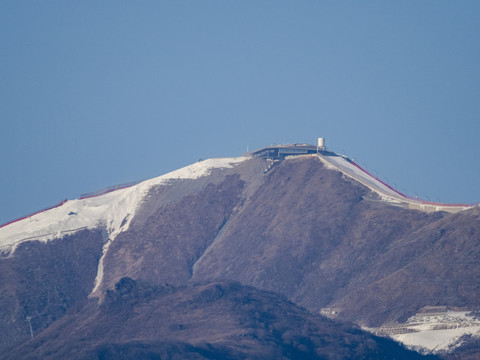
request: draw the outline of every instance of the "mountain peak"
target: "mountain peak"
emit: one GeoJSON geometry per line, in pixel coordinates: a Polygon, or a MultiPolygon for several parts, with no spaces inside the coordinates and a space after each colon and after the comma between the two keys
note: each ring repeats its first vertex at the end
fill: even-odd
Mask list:
{"type": "MultiPolygon", "coordinates": [[[[0,316],[0,346],[7,348],[41,333],[46,342],[62,325],[61,317],[83,323],[86,319],[70,310],[77,304],[88,303],[87,312],[115,307],[114,323],[139,311],[142,319],[149,316],[155,307],[146,311],[139,296],[153,296],[153,304],[170,289],[178,289],[179,301],[190,301],[193,309],[203,302],[215,305],[232,282],[260,291],[257,296],[268,299],[270,292],[305,308],[305,314],[333,314],[338,320],[354,322],[384,336],[390,328],[400,329],[403,323],[414,326],[423,309],[442,306],[446,315],[468,320],[469,329],[455,329],[441,340],[453,346],[460,344],[459,336],[475,333],[479,326],[466,313],[480,309],[477,275],[480,271],[477,259],[480,231],[479,211],[466,206],[425,203],[400,193],[362,169],[353,160],[323,148],[306,144],[267,146],[240,158],[219,158],[202,161],[162,176],[133,185],[85,196],[0,228],[0,240],[6,256],[0,259],[0,277],[5,297],[0,296],[0,306],[9,311],[0,316]],[[185,299],[185,293],[198,293],[194,298],[185,299]],[[25,317],[31,320],[32,334],[26,324],[25,317]]],[[[248,323],[250,315],[257,320],[273,316],[266,309],[240,315],[248,323]]],[[[186,329],[185,324],[168,323],[180,335],[186,329]]],[[[423,330],[415,327],[416,339],[407,340],[416,345],[423,330]]],[[[433,341],[428,343],[432,350],[438,345],[433,341]]],[[[90,329],[98,329],[94,322],[90,329]]]]}

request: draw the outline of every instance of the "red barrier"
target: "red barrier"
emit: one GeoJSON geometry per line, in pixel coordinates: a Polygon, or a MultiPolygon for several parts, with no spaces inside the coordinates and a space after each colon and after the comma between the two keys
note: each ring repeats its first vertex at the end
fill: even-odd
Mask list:
{"type": "Polygon", "coordinates": [[[31,214],[14,220],[1,225],[0,224],[0,228],[4,227],[11,224],[28,218],[43,212],[59,207],[66,203],[69,200],[65,199],[59,203],[53,206],[46,208],[43,209],[31,214]]]}
{"type": "Polygon", "coordinates": [[[401,196],[405,198],[409,198],[408,196],[400,192],[381,180],[357,164],[352,160],[348,158],[346,158],[346,160],[359,169],[365,173],[369,176],[376,180],[388,188],[401,196]]]}
{"type": "Polygon", "coordinates": [[[91,194],[84,195],[79,198],[79,200],[80,200],[97,197],[103,195],[119,190],[131,187],[137,184],[136,182],[135,184],[131,184],[123,186],[113,188],[109,188],[105,190],[104,190],[91,194]]]}
{"type": "Polygon", "coordinates": [[[391,190],[403,197],[408,199],[417,201],[423,204],[430,205],[439,206],[462,207],[469,207],[477,205],[478,204],[449,204],[433,202],[417,198],[403,194],[375,176],[367,171],[357,164],[352,160],[348,158],[345,158],[347,161],[362,171],[382,184],[391,190]]]}
{"type": "MultiPolygon", "coordinates": [[[[139,183],[137,182],[133,183],[132,183],[124,185],[120,185],[109,188],[106,189],[96,193],[85,195],[79,198],[79,200],[80,200],[97,197],[103,195],[110,193],[114,191],[123,189],[131,187],[139,183]]],[[[0,228],[4,227],[13,223],[15,223],[33,216],[46,211],[59,207],[66,203],[69,200],[65,199],[59,203],[53,206],[43,209],[31,214],[11,221],[4,224],[0,225],[0,228]]]]}

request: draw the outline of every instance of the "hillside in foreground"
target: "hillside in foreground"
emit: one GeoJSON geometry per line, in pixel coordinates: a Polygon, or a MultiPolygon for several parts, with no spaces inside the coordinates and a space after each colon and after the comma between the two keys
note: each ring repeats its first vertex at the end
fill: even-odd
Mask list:
{"type": "Polygon", "coordinates": [[[391,340],[377,338],[351,326],[338,324],[320,316],[316,316],[275,294],[261,291],[235,283],[213,283],[202,285],[176,287],[143,285],[124,277],[113,290],[109,290],[101,307],[92,301],[61,319],[33,340],[11,352],[5,359],[61,359],[159,359],[318,359],[360,359],[364,358],[391,359],[420,359],[424,357],[400,347],[391,340]]]}

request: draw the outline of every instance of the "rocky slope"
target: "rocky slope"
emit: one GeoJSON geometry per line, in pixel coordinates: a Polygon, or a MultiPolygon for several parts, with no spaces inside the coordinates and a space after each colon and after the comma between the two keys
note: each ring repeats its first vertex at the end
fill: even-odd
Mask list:
{"type": "MultiPolygon", "coordinates": [[[[426,306],[440,305],[478,311],[480,287],[480,209],[476,207],[455,213],[413,210],[400,202],[385,201],[377,192],[332,167],[315,155],[291,158],[275,163],[267,159],[251,158],[195,164],[191,170],[183,170],[179,176],[170,176],[81,202],[70,202],[56,209],[53,223],[46,223],[48,214],[38,218],[38,223],[45,222],[50,235],[46,236],[38,226],[32,236],[24,229],[35,224],[35,216],[15,224],[22,236],[17,239],[11,224],[0,230],[0,241],[10,245],[0,261],[0,307],[1,349],[19,348],[11,354],[26,354],[34,348],[61,354],[64,349],[53,349],[57,332],[68,323],[86,326],[84,335],[62,340],[68,347],[80,345],[82,336],[89,337],[107,306],[120,279],[128,278],[158,290],[171,286],[189,291],[200,291],[200,284],[233,281],[261,294],[278,294],[308,310],[306,318],[329,308],[341,320],[372,327],[405,321],[426,306]],[[91,210],[101,208],[111,211],[104,221],[92,221],[91,210]],[[62,232],[54,232],[56,216],[62,219],[62,232]],[[116,195],[120,203],[121,216],[115,214],[116,195]],[[28,318],[35,338],[29,343],[30,335],[28,318]],[[78,231],[84,217],[90,221],[78,231]],[[98,314],[87,319],[85,314],[98,314]]],[[[246,357],[249,351],[235,347],[233,337],[228,344],[212,338],[192,343],[194,335],[173,337],[165,343],[166,335],[127,343],[128,325],[120,319],[135,317],[138,307],[125,307],[125,312],[108,320],[117,330],[88,350],[90,355],[105,351],[113,357],[116,351],[152,354],[177,349],[201,356],[212,343],[221,342],[211,351],[236,351],[246,357]]],[[[284,343],[276,338],[276,345],[264,351],[283,351],[284,343]]],[[[314,354],[322,354],[316,344],[314,354]]],[[[152,332],[166,331],[151,327],[152,332]]],[[[163,319],[165,312],[154,319],[163,319]]],[[[250,318],[243,313],[239,318],[250,318]]]]}
{"type": "Polygon", "coordinates": [[[114,290],[109,290],[101,306],[92,301],[61,319],[33,340],[16,349],[7,355],[5,359],[226,359],[422,359],[426,357],[402,348],[391,340],[377,338],[351,326],[337,324],[323,317],[314,315],[275,294],[258,290],[235,283],[219,282],[204,285],[175,287],[171,286],[155,286],[137,282],[129,278],[123,278],[116,285],[114,290]]]}

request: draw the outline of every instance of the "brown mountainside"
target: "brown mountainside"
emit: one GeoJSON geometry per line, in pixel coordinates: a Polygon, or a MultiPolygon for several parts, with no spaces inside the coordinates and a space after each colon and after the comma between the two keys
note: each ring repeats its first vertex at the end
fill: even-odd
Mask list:
{"type": "Polygon", "coordinates": [[[217,282],[204,285],[176,287],[168,286],[155,286],[139,283],[129,278],[123,278],[116,285],[114,290],[109,290],[101,307],[92,301],[57,322],[33,340],[8,354],[5,359],[222,359],[395,359],[425,359],[426,357],[400,347],[391,340],[381,339],[348,325],[340,325],[320,316],[316,316],[277,295],[234,283],[217,282]]]}
{"type": "MultiPolygon", "coordinates": [[[[252,164],[244,164],[243,168],[210,176],[211,183],[172,202],[157,201],[153,190],[150,201],[157,206],[145,216],[138,218],[129,231],[120,234],[106,257],[104,287],[111,288],[116,281],[125,276],[174,285],[225,279],[280,293],[315,313],[326,307],[338,307],[343,318],[371,325],[378,325],[393,320],[403,321],[425,305],[449,305],[478,307],[480,265],[476,259],[479,251],[480,225],[478,209],[452,214],[441,212],[426,213],[397,206],[382,201],[366,187],[344,176],[340,172],[326,169],[315,156],[283,161],[264,174],[255,159],[257,171],[251,171],[252,164]]],[[[185,189],[192,185],[183,183],[172,186],[185,189]]]]}
{"type": "MultiPolygon", "coordinates": [[[[294,358],[282,336],[288,326],[297,327],[296,321],[312,321],[318,325],[325,320],[317,315],[324,308],[335,308],[341,320],[369,326],[378,326],[391,321],[404,321],[426,305],[446,305],[478,310],[480,287],[480,211],[478,207],[454,214],[442,212],[421,212],[383,201],[368,188],[334,170],[326,168],[318,157],[310,156],[289,159],[273,164],[267,160],[253,158],[229,169],[217,169],[199,179],[177,180],[152,188],[127,231],[120,233],[111,244],[103,260],[103,276],[96,292],[91,295],[103,246],[107,240],[102,229],[86,230],[46,243],[31,241],[23,243],[12,256],[0,259],[0,308],[0,349],[11,349],[10,358],[64,354],[67,348],[79,348],[86,340],[85,356],[109,358],[131,354],[146,354],[144,358],[175,358],[171,355],[179,351],[186,358],[212,358],[220,354],[226,358],[271,354],[294,358]],[[242,310],[245,303],[233,295],[211,302],[207,310],[195,293],[218,286],[226,293],[258,297],[257,305],[272,301],[281,309],[262,310],[266,316],[282,317],[281,312],[296,313],[295,317],[282,320],[281,329],[271,323],[259,333],[257,327],[243,324],[258,318],[254,309],[242,310]],[[223,316],[218,326],[205,320],[203,327],[182,326],[193,319],[190,310],[204,320],[217,312],[223,316]],[[125,297],[129,299],[125,306],[122,291],[131,282],[141,287],[125,297]],[[152,322],[138,339],[130,333],[140,331],[142,321],[152,322]],[[242,331],[258,334],[257,339],[241,338],[242,331]],[[214,338],[228,332],[231,328],[233,336],[220,340],[214,338]],[[30,343],[29,318],[35,338],[30,343]],[[104,331],[100,323],[109,323],[112,328],[104,331]],[[259,349],[258,354],[245,349],[249,346],[259,349]],[[91,338],[104,333],[102,342],[91,338]],[[159,306],[164,310],[157,312],[151,309],[159,306]],[[205,336],[209,328],[213,337],[205,336]],[[167,316],[171,311],[177,320],[167,316]],[[65,339],[64,332],[73,334],[65,339]]],[[[310,356],[321,354],[321,347],[330,348],[328,340],[312,340],[307,333],[295,334],[309,339],[310,356]]],[[[378,338],[368,338],[378,345],[367,346],[365,358],[380,345],[378,338]]],[[[357,346],[337,343],[341,347],[357,346]]]]}
{"type": "Polygon", "coordinates": [[[193,280],[228,278],[263,289],[277,291],[313,311],[318,311],[323,307],[338,307],[345,318],[373,325],[378,325],[389,320],[403,320],[425,305],[439,304],[478,307],[480,288],[480,265],[478,261],[480,232],[479,208],[457,214],[427,213],[394,206],[379,200],[367,188],[344,177],[338,172],[325,169],[317,158],[286,160],[267,175],[264,183],[243,207],[241,212],[229,223],[222,236],[196,264],[193,280]]]}

